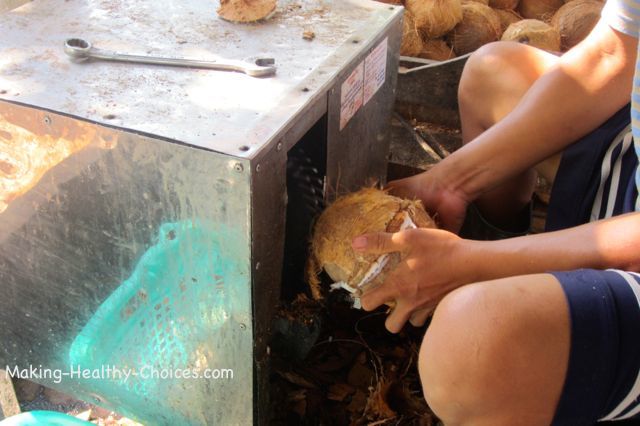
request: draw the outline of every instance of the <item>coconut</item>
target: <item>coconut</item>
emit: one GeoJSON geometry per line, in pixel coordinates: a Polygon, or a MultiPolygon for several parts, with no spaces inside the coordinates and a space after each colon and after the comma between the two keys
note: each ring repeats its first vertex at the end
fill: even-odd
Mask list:
{"type": "Polygon", "coordinates": [[[401,55],[417,57],[423,49],[423,41],[414,21],[413,16],[410,12],[407,11],[404,16],[403,27],[403,33],[400,51],[401,55]]]}
{"type": "Polygon", "coordinates": [[[266,18],[274,12],[276,7],[276,0],[220,0],[220,7],[217,11],[218,15],[222,18],[229,21],[234,22],[244,23],[257,21],[266,18]]]}
{"type": "Polygon", "coordinates": [[[559,51],[560,47],[560,34],[554,27],[542,21],[530,19],[526,19],[510,25],[504,33],[501,39],[504,41],[515,41],[542,49],[553,51],[559,51]]]}
{"type": "Polygon", "coordinates": [[[513,10],[514,9],[518,6],[519,0],[490,0],[489,2],[489,6],[496,9],[504,9],[509,10],[509,9],[513,10]]]}
{"type": "Polygon", "coordinates": [[[501,27],[502,34],[510,25],[523,19],[520,15],[518,15],[515,11],[506,9],[494,9],[499,18],[501,27]]]}
{"type": "Polygon", "coordinates": [[[462,0],[462,4],[469,3],[469,2],[473,2],[480,3],[485,5],[489,5],[489,0],[462,0]]]}
{"type": "Polygon", "coordinates": [[[456,56],[451,47],[447,45],[445,41],[441,39],[436,39],[432,40],[426,40],[423,45],[422,51],[418,55],[420,58],[429,59],[440,61],[448,60],[456,56]]]}
{"type": "Polygon", "coordinates": [[[394,232],[412,227],[436,227],[434,223],[424,209],[420,201],[406,200],[390,195],[383,191],[372,188],[366,188],[339,198],[323,211],[315,225],[311,245],[311,252],[307,266],[307,276],[314,299],[321,299],[323,292],[320,287],[318,275],[322,270],[326,271],[330,278],[342,288],[363,293],[382,283],[386,273],[394,268],[401,261],[401,253],[383,255],[369,254],[362,255],[353,251],[351,244],[353,239],[359,235],[377,232],[394,232]]]}
{"type": "Polygon", "coordinates": [[[521,16],[527,19],[537,19],[545,22],[549,22],[554,14],[563,4],[563,0],[520,0],[518,10],[521,16]]]}
{"type": "Polygon", "coordinates": [[[463,13],[463,19],[447,36],[448,41],[457,55],[462,55],[474,51],[479,47],[487,43],[498,40],[501,34],[500,19],[493,9],[480,3],[470,2],[462,5],[463,13]]]}
{"type": "Polygon", "coordinates": [[[595,0],[574,0],[562,6],[553,17],[551,21],[552,26],[560,33],[561,39],[561,49],[565,51],[577,44],[587,36],[594,27],[598,21],[604,4],[595,0]]]}
{"type": "Polygon", "coordinates": [[[462,19],[462,9],[460,0],[405,0],[405,8],[413,15],[416,27],[420,29],[428,39],[441,37],[455,27],[462,19]]]}

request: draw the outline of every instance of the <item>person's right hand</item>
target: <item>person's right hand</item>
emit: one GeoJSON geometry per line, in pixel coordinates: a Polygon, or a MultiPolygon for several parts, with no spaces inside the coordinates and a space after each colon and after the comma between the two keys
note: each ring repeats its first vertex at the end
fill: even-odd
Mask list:
{"type": "Polygon", "coordinates": [[[386,188],[392,194],[404,198],[421,200],[425,208],[434,218],[440,227],[455,233],[459,231],[464,221],[467,207],[470,201],[462,194],[447,188],[444,182],[438,177],[439,173],[434,168],[419,174],[411,177],[389,182],[386,188]]]}

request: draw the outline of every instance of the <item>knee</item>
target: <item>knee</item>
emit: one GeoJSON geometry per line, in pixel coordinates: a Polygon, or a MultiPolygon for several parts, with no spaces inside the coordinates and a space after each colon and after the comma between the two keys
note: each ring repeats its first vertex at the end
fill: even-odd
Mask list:
{"type": "Polygon", "coordinates": [[[491,388],[491,378],[487,374],[485,355],[488,345],[496,344],[480,331],[485,327],[481,323],[492,320],[483,313],[487,304],[491,289],[486,286],[472,284],[463,287],[451,293],[442,300],[435,311],[432,322],[427,331],[420,351],[418,367],[426,400],[433,411],[447,424],[455,424],[469,419],[478,403],[477,399],[491,388]],[[480,339],[482,339],[482,353],[480,353],[480,339]]]}
{"type": "Polygon", "coordinates": [[[485,95],[498,92],[506,85],[512,85],[515,77],[523,72],[520,59],[525,52],[526,46],[518,43],[504,42],[494,42],[482,46],[469,57],[462,73],[458,90],[458,95],[460,102],[468,102],[479,97],[486,99],[485,95]]]}

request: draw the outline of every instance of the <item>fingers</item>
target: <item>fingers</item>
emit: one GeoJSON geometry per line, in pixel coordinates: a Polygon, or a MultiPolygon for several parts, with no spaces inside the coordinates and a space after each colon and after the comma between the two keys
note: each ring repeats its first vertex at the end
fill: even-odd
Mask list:
{"type": "Polygon", "coordinates": [[[393,333],[397,333],[401,331],[404,326],[411,316],[411,310],[404,303],[400,301],[388,316],[385,322],[385,326],[389,332],[393,333]]]}
{"type": "Polygon", "coordinates": [[[359,253],[374,254],[380,254],[403,251],[404,245],[404,240],[401,233],[381,233],[366,234],[355,238],[352,242],[352,248],[359,253]]]}
{"type": "Polygon", "coordinates": [[[387,280],[381,285],[368,291],[360,297],[361,307],[366,311],[371,311],[377,308],[387,302],[393,301],[396,298],[394,286],[387,280]]]}
{"type": "Polygon", "coordinates": [[[413,312],[410,317],[409,322],[415,327],[420,327],[424,325],[428,318],[433,314],[434,308],[428,307],[413,312]]]}

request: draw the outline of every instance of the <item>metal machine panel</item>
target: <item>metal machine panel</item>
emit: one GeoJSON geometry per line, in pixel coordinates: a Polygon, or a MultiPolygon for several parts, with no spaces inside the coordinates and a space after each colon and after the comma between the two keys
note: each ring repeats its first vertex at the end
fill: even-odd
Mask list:
{"type": "Polygon", "coordinates": [[[103,0],[72,0],[61,3],[55,0],[38,0],[0,15],[3,36],[0,40],[0,98],[38,106],[98,122],[172,139],[188,144],[242,157],[250,157],[275,138],[305,107],[324,95],[344,66],[361,51],[362,45],[386,23],[397,18],[402,8],[365,0],[325,1],[305,0],[282,0],[273,18],[257,25],[240,25],[226,22],[216,16],[218,1],[198,0],[183,2],[140,0],[127,2],[103,0]],[[79,36],[99,48],[129,53],[210,60],[270,57],[276,60],[277,73],[275,77],[253,78],[239,73],[102,62],[72,63],[63,51],[64,40],[79,36]],[[304,31],[312,31],[316,37],[310,41],[302,38],[304,31]]]}
{"type": "Polygon", "coordinates": [[[252,318],[251,314],[249,176],[247,162],[211,152],[161,141],[26,107],[0,101],[0,187],[3,193],[0,234],[0,362],[12,372],[35,367],[37,376],[28,378],[152,424],[252,423],[252,412],[245,406],[252,398],[252,318]]]}

